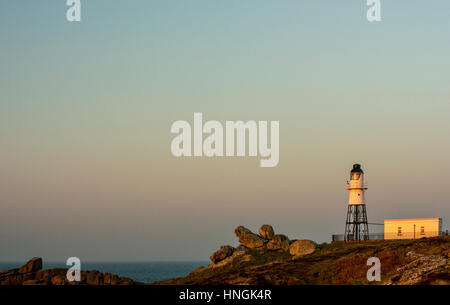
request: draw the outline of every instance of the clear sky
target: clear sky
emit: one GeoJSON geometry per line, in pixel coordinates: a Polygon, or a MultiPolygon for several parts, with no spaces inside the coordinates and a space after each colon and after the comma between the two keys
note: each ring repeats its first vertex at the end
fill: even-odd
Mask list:
{"type": "Polygon", "coordinates": [[[0,260],[22,261],[40,255],[47,261],[63,261],[72,255],[84,260],[207,260],[211,253],[222,244],[238,245],[233,228],[242,224],[255,231],[263,223],[273,224],[276,232],[296,238],[330,241],[331,233],[344,233],[347,195],[344,184],[353,163],[361,163],[370,187],[366,194],[369,223],[391,218],[443,217],[445,229],[450,229],[449,185],[450,159],[450,1],[382,0],[382,22],[370,24],[366,19],[366,1],[284,0],[278,1],[248,0],[130,1],[82,0],[82,21],[70,23],[65,20],[66,1],[1,0],[0,8],[0,260]],[[203,112],[204,120],[280,120],[280,162],[276,168],[259,168],[259,158],[174,158],[170,151],[170,125],[177,120],[193,121],[193,112],[203,112]]]}

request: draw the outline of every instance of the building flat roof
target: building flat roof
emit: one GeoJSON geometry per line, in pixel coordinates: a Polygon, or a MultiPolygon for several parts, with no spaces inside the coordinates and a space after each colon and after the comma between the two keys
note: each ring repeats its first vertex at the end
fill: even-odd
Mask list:
{"type": "Polygon", "coordinates": [[[413,219],[387,219],[383,221],[386,222],[392,222],[396,221],[394,222],[403,221],[416,221],[433,220],[442,220],[442,218],[417,218],[413,219]]]}

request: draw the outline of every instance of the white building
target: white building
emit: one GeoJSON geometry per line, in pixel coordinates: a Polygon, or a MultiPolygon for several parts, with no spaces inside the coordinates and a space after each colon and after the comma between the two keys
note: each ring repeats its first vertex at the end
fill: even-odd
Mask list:
{"type": "Polygon", "coordinates": [[[442,235],[442,218],[422,218],[420,219],[392,219],[384,221],[384,240],[401,239],[419,239],[425,237],[431,237],[438,236],[442,235]]]}

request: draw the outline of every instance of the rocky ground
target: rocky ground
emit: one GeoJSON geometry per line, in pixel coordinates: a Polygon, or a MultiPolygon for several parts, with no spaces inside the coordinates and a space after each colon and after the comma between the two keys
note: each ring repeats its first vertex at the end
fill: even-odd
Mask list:
{"type": "Polygon", "coordinates": [[[450,260],[448,256],[448,249],[445,255],[424,255],[412,251],[407,253],[406,255],[410,260],[410,262],[402,266],[397,268],[395,274],[384,284],[391,285],[404,285],[427,284],[435,284],[450,285],[450,260]]]}
{"type": "Polygon", "coordinates": [[[19,268],[6,270],[0,272],[0,285],[132,285],[143,284],[128,278],[122,278],[117,275],[108,273],[102,273],[96,270],[88,271],[81,271],[81,281],[77,282],[68,281],[66,275],[68,269],[64,268],[42,269],[42,259],[34,257],[26,263],[26,264],[19,268]]]}
{"type": "MultiPolygon", "coordinates": [[[[223,245],[209,257],[212,263],[207,267],[201,266],[185,277],[152,283],[152,285],[246,285],[288,285],[333,284],[381,284],[390,285],[443,284],[450,285],[450,236],[446,236],[416,240],[374,241],[359,243],[340,243],[330,244],[324,243],[319,245],[312,241],[303,239],[292,239],[282,234],[275,234],[272,225],[262,225],[256,234],[241,225],[234,230],[240,244],[236,247],[223,245]],[[366,261],[371,257],[378,257],[381,263],[381,282],[368,282],[366,275],[369,268],[366,261]]],[[[42,269],[42,258],[33,258],[22,267],[0,272],[0,285],[135,285],[144,284],[117,275],[95,271],[81,271],[81,282],[69,282],[66,277],[67,268],[42,269]]]]}
{"type": "Polygon", "coordinates": [[[158,282],[151,284],[183,284],[204,285],[243,284],[258,285],[262,284],[277,285],[338,284],[376,284],[399,285],[428,284],[450,284],[450,263],[449,259],[450,237],[440,237],[417,240],[379,241],[356,243],[317,244],[308,240],[292,240],[282,234],[274,234],[273,228],[269,225],[262,225],[257,235],[241,225],[235,229],[235,233],[239,240],[240,245],[235,248],[228,245],[222,246],[210,256],[212,263],[207,267],[199,267],[185,277],[158,282]],[[366,277],[369,267],[366,260],[371,257],[378,257],[381,262],[381,282],[369,282],[366,277]]]}

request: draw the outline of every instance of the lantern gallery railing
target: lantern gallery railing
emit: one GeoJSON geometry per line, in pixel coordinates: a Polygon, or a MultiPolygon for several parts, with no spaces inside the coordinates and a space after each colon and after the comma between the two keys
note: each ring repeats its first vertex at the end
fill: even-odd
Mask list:
{"type": "Polygon", "coordinates": [[[360,186],[354,187],[356,186],[350,186],[352,185],[348,182],[346,182],[346,188],[347,190],[351,189],[356,188],[368,189],[368,183],[365,183],[360,186]]]}

